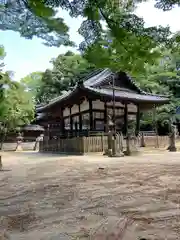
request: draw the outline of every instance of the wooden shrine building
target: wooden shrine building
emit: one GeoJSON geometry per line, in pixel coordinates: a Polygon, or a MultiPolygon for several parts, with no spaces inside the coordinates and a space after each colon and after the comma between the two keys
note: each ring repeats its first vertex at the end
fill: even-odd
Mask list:
{"type": "Polygon", "coordinates": [[[84,135],[92,133],[103,132],[107,132],[107,123],[108,115],[112,117],[116,127],[116,131],[122,131],[125,135],[127,132],[127,128],[128,120],[132,119],[136,120],[136,130],[139,131],[140,112],[151,109],[155,106],[161,105],[169,102],[168,98],[158,96],[147,93],[141,90],[136,84],[126,73],[122,72],[115,73],[107,69],[102,70],[98,70],[89,75],[84,79],[79,81],[75,87],[64,94],[54,99],[44,106],[37,107],[37,124],[43,125],[48,130],[47,133],[50,139],[55,136],[58,138],[84,135]]]}

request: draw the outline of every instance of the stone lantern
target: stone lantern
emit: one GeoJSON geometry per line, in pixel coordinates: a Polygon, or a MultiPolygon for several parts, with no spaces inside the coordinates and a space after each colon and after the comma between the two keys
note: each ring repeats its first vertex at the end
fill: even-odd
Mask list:
{"type": "Polygon", "coordinates": [[[116,145],[116,141],[115,134],[116,134],[115,130],[115,126],[111,118],[112,117],[108,115],[108,124],[107,122],[108,126],[108,150],[107,155],[110,157],[120,157],[124,156],[124,153],[120,151],[117,153],[116,145]]]}

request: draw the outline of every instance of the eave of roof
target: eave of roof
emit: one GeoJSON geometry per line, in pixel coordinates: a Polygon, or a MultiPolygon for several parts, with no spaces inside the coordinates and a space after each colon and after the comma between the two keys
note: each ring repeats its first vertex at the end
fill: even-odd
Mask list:
{"type": "Polygon", "coordinates": [[[42,119],[47,115],[44,113],[37,113],[36,120],[40,120],[42,119]]]}
{"type": "MultiPolygon", "coordinates": [[[[130,102],[137,103],[148,103],[161,104],[165,104],[169,103],[169,98],[163,97],[161,97],[157,95],[143,94],[139,94],[131,92],[116,90],[114,91],[115,97],[116,99],[125,100],[129,100],[130,102]]],[[[107,96],[112,97],[113,94],[113,90],[112,89],[104,88],[96,88],[86,87],[86,90],[99,95],[99,94],[102,96],[107,96]]]]}
{"type": "MultiPolygon", "coordinates": [[[[85,76],[83,86],[86,87],[96,86],[109,78],[114,73],[111,70],[107,69],[99,69],[101,70],[97,70],[90,74],[86,77],[85,76]]],[[[39,112],[43,111],[43,110],[52,106],[56,103],[60,102],[62,100],[66,99],[66,97],[73,93],[77,88],[77,86],[75,86],[75,88],[71,91],[69,91],[56,98],[52,99],[49,103],[42,106],[37,106],[36,111],[39,112]]]]}
{"type": "Polygon", "coordinates": [[[29,124],[31,125],[27,125],[22,128],[24,131],[44,131],[44,128],[42,126],[33,124],[29,124]]]}
{"type": "Polygon", "coordinates": [[[38,108],[36,108],[36,110],[39,114],[40,113],[45,109],[47,109],[58,103],[62,101],[64,101],[76,92],[78,88],[78,86],[77,86],[71,91],[69,91],[58,97],[54,99],[47,104],[38,108]]]}

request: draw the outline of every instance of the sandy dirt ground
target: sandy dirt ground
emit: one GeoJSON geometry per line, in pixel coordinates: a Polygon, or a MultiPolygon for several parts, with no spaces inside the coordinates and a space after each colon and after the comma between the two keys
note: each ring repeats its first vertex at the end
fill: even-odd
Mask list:
{"type": "Polygon", "coordinates": [[[180,153],[148,153],[134,157],[128,157],[116,159],[99,156],[69,156],[45,155],[37,153],[30,153],[7,153],[3,154],[3,165],[4,171],[0,171],[0,239],[4,239],[23,240],[38,240],[43,239],[47,240],[80,239],[128,239],[126,240],[145,239],[162,240],[180,239],[180,211],[179,207],[180,199],[180,153]]]}

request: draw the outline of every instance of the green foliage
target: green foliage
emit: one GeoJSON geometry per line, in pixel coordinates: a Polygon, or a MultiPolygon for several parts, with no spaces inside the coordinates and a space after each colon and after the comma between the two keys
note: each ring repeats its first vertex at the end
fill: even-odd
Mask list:
{"type": "Polygon", "coordinates": [[[139,40],[134,36],[129,36],[129,37],[122,39],[123,44],[115,38],[105,36],[103,40],[95,43],[87,48],[84,54],[84,56],[88,61],[93,63],[99,68],[104,68],[108,67],[113,70],[117,71],[121,70],[129,73],[134,76],[140,73],[145,72],[145,63],[153,64],[156,58],[160,56],[160,54],[157,50],[152,51],[153,46],[151,42],[144,38],[139,38],[139,40]]]}
{"type": "Polygon", "coordinates": [[[64,54],[59,55],[59,56],[51,61],[53,66],[52,70],[47,69],[44,73],[39,72],[35,72],[30,74],[22,79],[21,78],[21,83],[25,88],[32,96],[36,104],[45,103],[54,98],[60,96],[63,92],[71,89],[76,83],[79,79],[85,76],[94,69],[94,65],[88,63],[86,59],[85,59],[80,55],[69,51],[64,54]]]}
{"type": "Polygon", "coordinates": [[[4,47],[0,45],[0,71],[1,73],[3,66],[4,68],[4,62],[3,61],[6,54],[5,53],[4,47]]]}
{"type": "Polygon", "coordinates": [[[128,2],[130,6],[124,6],[124,4],[116,1],[97,1],[91,0],[86,5],[85,11],[84,13],[87,18],[82,24],[78,32],[84,37],[84,41],[80,45],[80,50],[84,53],[84,57],[90,62],[94,63],[98,67],[103,68],[108,67],[114,70],[123,70],[135,76],[145,71],[145,63],[154,64],[155,60],[160,57],[161,53],[159,46],[166,46],[171,47],[172,43],[170,39],[170,32],[169,28],[157,27],[152,27],[146,28],[143,20],[135,15],[132,11],[134,8],[134,3],[128,2]],[[103,27],[105,22],[106,27],[103,27]],[[93,15],[91,12],[93,8],[93,15]]]}
{"type": "Polygon", "coordinates": [[[55,97],[57,96],[54,93],[55,90],[54,89],[52,78],[52,71],[48,69],[42,74],[41,85],[41,86],[38,92],[37,91],[36,100],[37,104],[46,103],[50,100],[54,98],[55,97]]]}
{"type": "MultiPolygon", "coordinates": [[[[34,117],[34,105],[32,101],[32,95],[28,93],[24,87],[18,82],[12,81],[10,76],[10,72],[3,73],[1,69],[0,74],[0,121],[3,126],[7,126],[6,127],[8,130],[16,128],[18,126],[28,123],[32,121],[34,117]]],[[[3,59],[5,55],[4,47],[0,47],[0,58],[3,59]]]]}
{"type": "MultiPolygon", "coordinates": [[[[15,1],[7,0],[2,3],[0,8],[1,20],[0,28],[3,30],[11,30],[20,32],[22,36],[31,39],[34,35],[45,40],[45,44],[52,46],[53,45],[58,46],[62,44],[67,45],[72,45],[72,43],[69,39],[68,31],[69,29],[62,18],[57,18],[55,9],[59,8],[67,10],[72,17],[82,16],[84,20],[79,31],[86,40],[79,46],[82,50],[100,40],[103,34],[103,25],[106,24],[112,35],[117,41],[123,45],[124,39],[128,40],[129,36],[140,38],[146,38],[148,43],[151,41],[156,45],[163,42],[167,42],[168,28],[159,28],[153,27],[145,29],[143,20],[135,15],[133,11],[138,1],[130,1],[122,2],[114,0],[79,0],[75,1],[67,0],[51,0],[53,1],[46,0],[42,1],[36,0],[21,0],[15,1]]],[[[148,55],[149,51],[144,46],[145,53],[148,55]]],[[[169,0],[160,0],[164,2],[169,0]]],[[[139,46],[136,51],[139,52],[139,46]]]]}
{"type": "Polygon", "coordinates": [[[1,79],[1,83],[5,86],[3,96],[3,100],[0,105],[0,122],[2,122],[9,129],[14,129],[15,127],[29,123],[33,120],[34,116],[34,105],[32,101],[31,94],[25,91],[24,87],[17,82],[13,82],[9,77],[8,74],[4,74],[4,76],[2,80],[1,79]]]}
{"type": "MultiPolygon", "coordinates": [[[[163,95],[167,95],[171,98],[170,104],[164,105],[158,108],[157,111],[156,121],[161,125],[169,124],[169,119],[175,116],[175,112],[176,108],[180,105],[180,72],[178,68],[179,64],[180,55],[176,53],[172,53],[168,51],[164,51],[161,58],[153,65],[146,64],[145,68],[147,73],[139,75],[138,82],[141,88],[150,93],[163,95]]],[[[150,112],[143,115],[142,124],[148,124],[152,123],[152,112],[150,112]]]]}
{"type": "Polygon", "coordinates": [[[75,85],[78,80],[86,75],[90,72],[95,68],[92,64],[88,63],[86,59],[84,59],[81,55],[73,53],[69,51],[65,54],[60,54],[57,58],[52,60],[53,67],[52,70],[46,70],[42,76],[42,81],[41,86],[37,94],[37,102],[39,103],[43,102],[47,102],[51,99],[60,96],[64,91],[68,91],[69,90],[75,85]]]}
{"type": "Polygon", "coordinates": [[[62,18],[56,18],[56,12],[51,4],[46,4],[45,1],[33,0],[22,0],[14,1],[8,0],[6,1],[0,1],[0,13],[1,17],[0,22],[0,30],[12,30],[20,33],[22,37],[26,38],[31,39],[35,36],[42,39],[46,45],[50,46],[71,45],[72,47],[73,43],[69,39],[68,33],[69,29],[62,18]]]}
{"type": "Polygon", "coordinates": [[[180,5],[180,1],[178,0],[156,0],[156,2],[155,7],[156,7],[165,11],[171,10],[172,9],[177,6],[179,7],[180,5]]]}
{"type": "Polygon", "coordinates": [[[2,72],[4,66],[4,62],[3,61],[5,56],[5,52],[4,47],[0,45],[0,115],[3,107],[2,103],[4,98],[4,87],[3,89],[4,83],[3,81],[4,75],[2,72]]]}
{"type": "Polygon", "coordinates": [[[34,72],[30,74],[21,79],[20,83],[24,86],[25,90],[29,92],[32,96],[32,98],[35,102],[35,104],[37,100],[36,97],[41,89],[42,85],[42,77],[44,73],[42,72],[34,72]]]}

